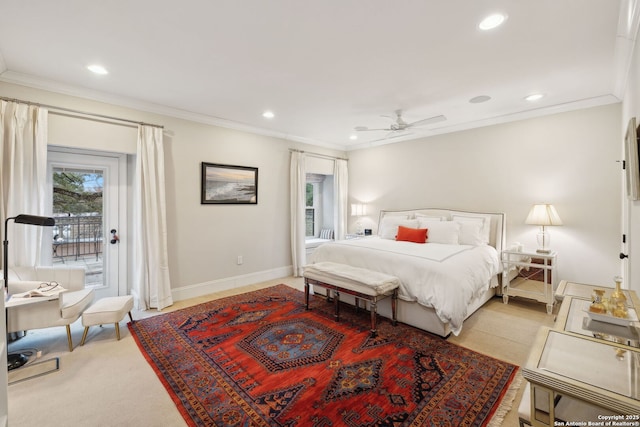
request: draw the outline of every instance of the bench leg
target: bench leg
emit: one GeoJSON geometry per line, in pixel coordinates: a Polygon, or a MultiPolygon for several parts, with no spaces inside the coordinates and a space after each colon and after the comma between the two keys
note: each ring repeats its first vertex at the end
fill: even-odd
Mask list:
{"type": "Polygon", "coordinates": [[[334,317],[336,322],[339,322],[339,307],[340,295],[338,291],[335,291],[334,293],[335,313],[334,317]]]}
{"type": "Polygon", "coordinates": [[[371,325],[371,336],[374,337],[377,335],[377,304],[375,299],[374,299],[370,301],[370,305],[371,325]]]}
{"type": "Polygon", "coordinates": [[[115,324],[115,328],[117,340],[120,340],[120,333],[119,324],[117,321],[115,324]]]}
{"type": "Polygon", "coordinates": [[[396,326],[397,322],[397,304],[398,290],[396,289],[393,291],[391,305],[392,303],[392,320],[393,326],[396,326]]]}
{"type": "Polygon", "coordinates": [[[305,279],[305,286],[304,284],[305,300],[306,310],[309,310],[309,284],[307,279],[305,279]]]}
{"type": "Polygon", "coordinates": [[[132,324],[133,322],[134,324],[134,319],[132,317],[131,311],[129,311],[128,314],[132,324]]]}
{"type": "Polygon", "coordinates": [[[84,330],[80,345],[83,346],[85,342],[88,333],[89,327],[90,326],[86,326],[84,330]]]}
{"type": "Polygon", "coordinates": [[[72,352],[73,350],[72,338],[71,334],[70,325],[66,325],[66,329],[67,333],[68,343],[69,351],[72,352]]]}

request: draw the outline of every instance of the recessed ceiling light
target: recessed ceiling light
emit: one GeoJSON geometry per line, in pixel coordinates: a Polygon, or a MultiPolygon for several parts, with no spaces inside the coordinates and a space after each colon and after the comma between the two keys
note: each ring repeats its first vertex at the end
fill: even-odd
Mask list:
{"type": "Polygon", "coordinates": [[[350,135],[349,139],[352,140],[357,140],[358,138],[358,136],[354,134],[350,135]]]}
{"type": "Polygon", "coordinates": [[[108,71],[102,66],[97,64],[94,64],[87,66],[87,70],[88,69],[95,74],[104,75],[108,74],[108,71]]]}
{"type": "Polygon", "coordinates": [[[482,20],[478,26],[482,30],[490,30],[495,28],[503,24],[507,17],[507,16],[503,14],[497,13],[498,14],[493,14],[486,17],[482,20]]]}
{"type": "Polygon", "coordinates": [[[274,113],[271,111],[266,111],[261,115],[265,118],[271,119],[275,117],[274,113]]]}
{"type": "Polygon", "coordinates": [[[533,102],[539,100],[544,97],[544,94],[539,93],[535,93],[527,96],[525,98],[526,101],[533,102]]]}
{"type": "Polygon", "coordinates": [[[469,102],[472,103],[481,103],[489,101],[492,98],[489,96],[485,95],[481,95],[470,99],[469,102]]]}

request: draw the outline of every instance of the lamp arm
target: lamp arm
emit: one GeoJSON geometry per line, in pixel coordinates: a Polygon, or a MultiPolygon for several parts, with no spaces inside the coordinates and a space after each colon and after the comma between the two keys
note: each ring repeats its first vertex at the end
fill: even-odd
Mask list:
{"type": "Polygon", "coordinates": [[[3,278],[5,289],[8,289],[8,239],[7,235],[8,231],[8,224],[9,220],[14,219],[15,221],[15,217],[8,217],[5,221],[4,231],[3,250],[3,278]]]}

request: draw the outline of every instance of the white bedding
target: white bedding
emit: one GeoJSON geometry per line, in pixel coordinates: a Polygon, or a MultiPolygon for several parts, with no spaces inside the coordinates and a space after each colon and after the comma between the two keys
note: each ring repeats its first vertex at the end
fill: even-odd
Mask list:
{"type": "Polygon", "coordinates": [[[433,307],[442,322],[449,323],[453,333],[457,335],[467,314],[467,307],[474,297],[488,290],[492,277],[500,272],[499,258],[495,248],[488,245],[477,246],[430,243],[422,244],[384,239],[373,236],[367,238],[337,241],[324,244],[316,249],[310,261],[315,262],[330,261],[368,269],[385,273],[398,277],[400,281],[399,298],[408,301],[416,301],[423,306],[433,307]]]}

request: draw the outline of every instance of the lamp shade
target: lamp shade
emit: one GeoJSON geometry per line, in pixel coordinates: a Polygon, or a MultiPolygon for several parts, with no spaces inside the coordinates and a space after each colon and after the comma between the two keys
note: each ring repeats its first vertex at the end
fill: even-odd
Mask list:
{"type": "Polygon", "coordinates": [[[556,210],[553,205],[549,204],[535,204],[532,208],[527,217],[524,224],[544,226],[555,226],[563,224],[556,210]]]}
{"type": "Polygon", "coordinates": [[[39,216],[23,214],[15,216],[14,222],[17,223],[33,225],[42,226],[55,226],[55,219],[50,217],[39,216]]]}
{"type": "Polygon", "coordinates": [[[366,205],[364,204],[352,204],[351,207],[351,215],[354,216],[362,216],[366,215],[366,205]]]}

